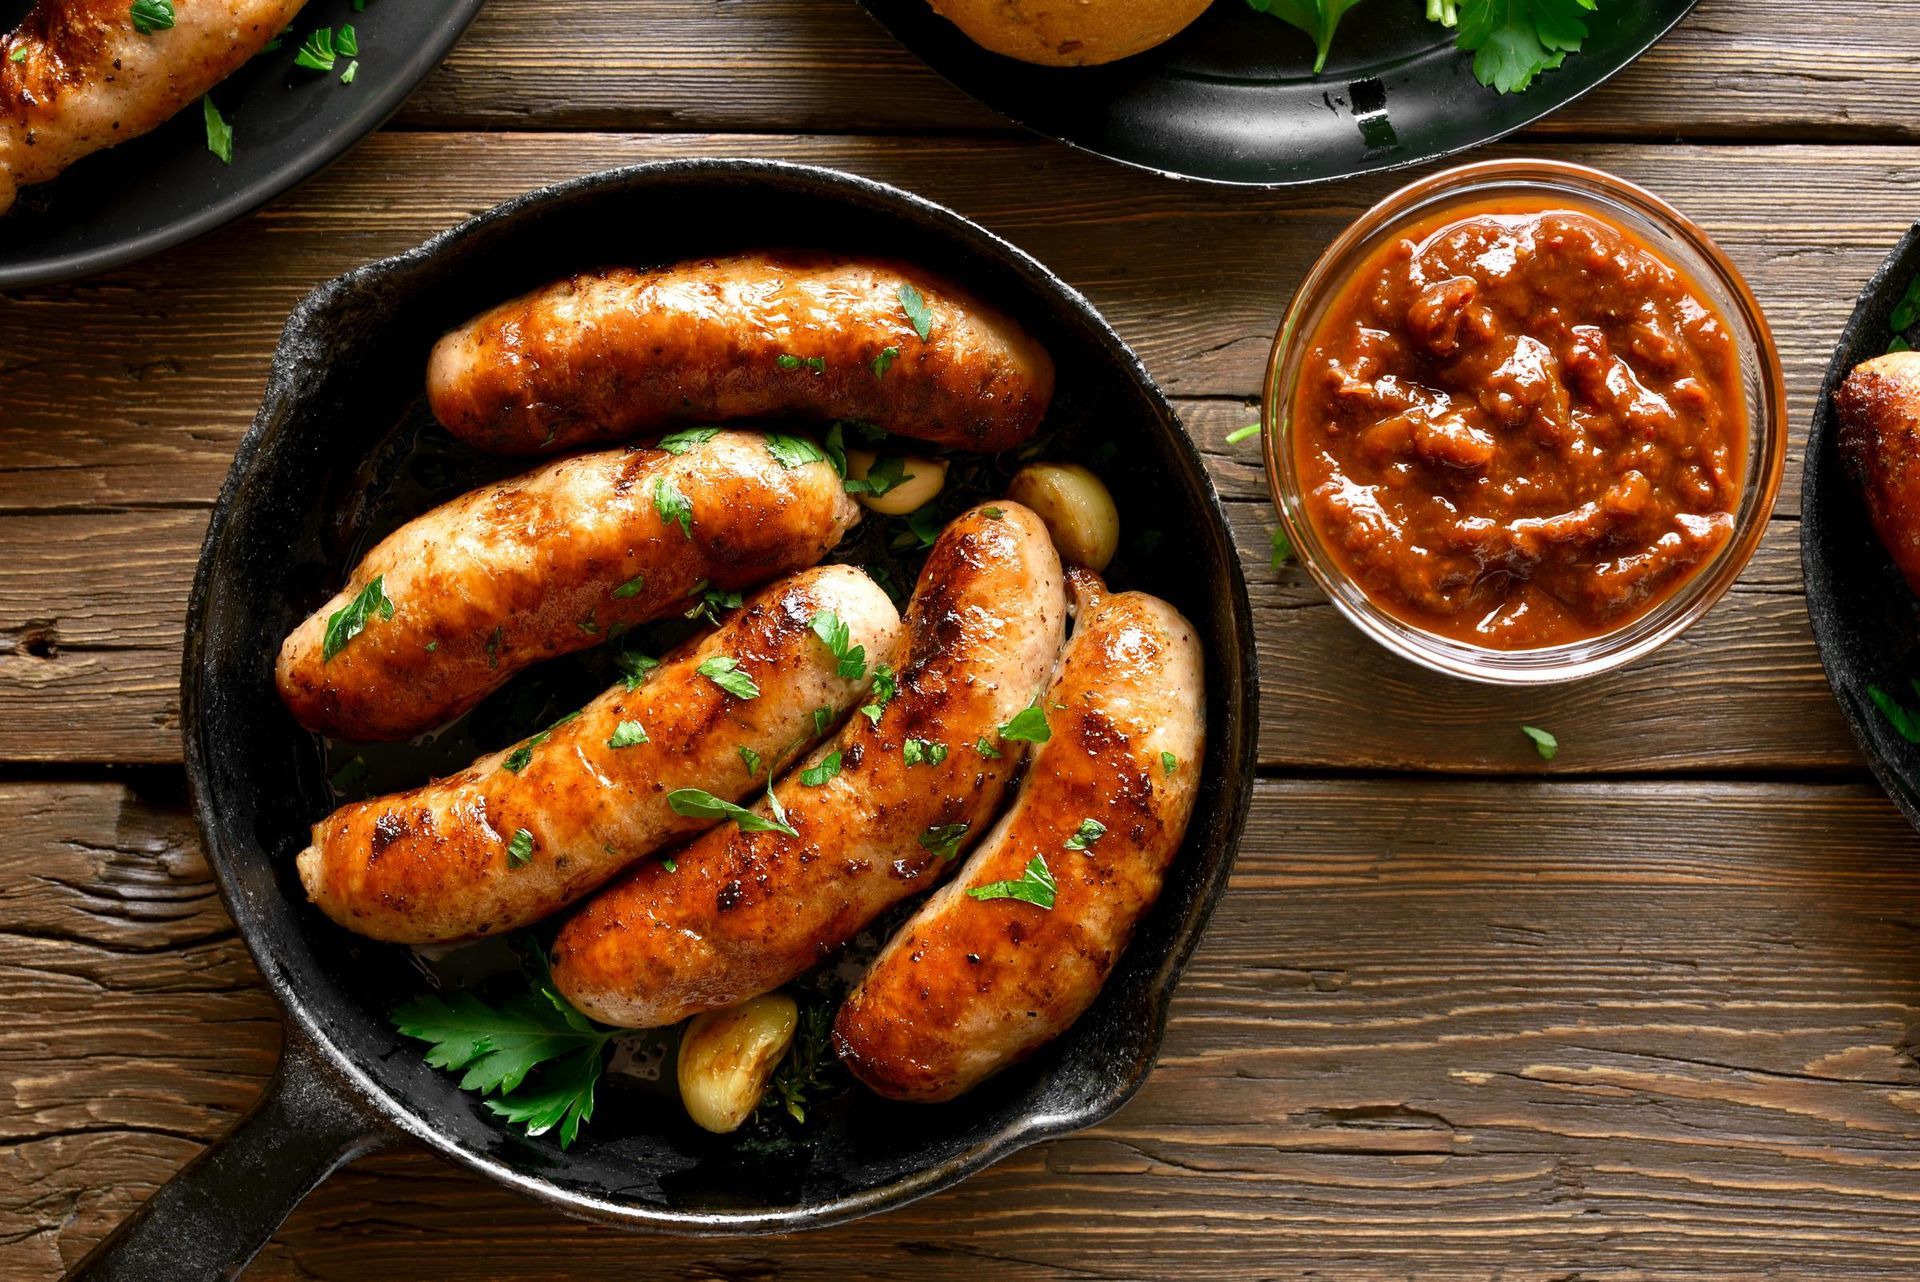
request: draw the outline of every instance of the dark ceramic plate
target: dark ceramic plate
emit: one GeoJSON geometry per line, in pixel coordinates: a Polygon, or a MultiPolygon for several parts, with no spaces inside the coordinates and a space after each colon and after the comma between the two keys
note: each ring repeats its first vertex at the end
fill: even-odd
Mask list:
{"type": "Polygon", "coordinates": [[[1034,131],[1091,152],[1160,173],[1230,184],[1284,187],[1417,164],[1497,139],[1578,98],[1639,56],[1691,9],[1695,0],[1645,0],[1604,4],[1588,20],[1591,31],[1583,49],[1521,94],[1502,96],[1477,84],[1469,57],[1454,50],[1450,33],[1425,19],[1421,0],[1377,0],[1350,13],[1339,30],[1325,72],[1312,74],[1313,44],[1299,31],[1236,0],[1216,0],[1212,8],[1174,40],[1138,56],[1098,68],[1040,68],[986,52],[932,11],[926,0],[859,0],[864,8],[935,71],[989,107],[1034,131]]]}
{"type": "MultiPolygon", "coordinates": [[[[482,0],[370,0],[363,12],[354,12],[350,0],[310,0],[277,50],[258,55],[214,90],[211,96],[235,130],[233,163],[225,166],[207,148],[203,115],[197,102],[148,135],[86,158],[53,181],[23,189],[13,210],[0,218],[0,290],[66,280],[126,263],[181,243],[249,212],[330,164],[389,117],[453,46],[482,6],[482,0]],[[339,75],[295,68],[298,45],[313,29],[350,23],[357,28],[360,66],[352,85],[340,84],[339,75]]],[[[0,0],[0,28],[12,28],[31,7],[31,0],[0,0]]]]}
{"type": "Polygon", "coordinates": [[[1895,337],[1891,324],[1894,309],[1920,273],[1920,224],[1902,240],[1867,287],[1841,337],[1815,409],[1803,475],[1801,549],[1809,615],[1822,662],[1845,719],[1880,783],[1911,823],[1920,828],[1920,747],[1905,741],[1869,699],[1868,689],[1876,686],[1909,708],[1920,707],[1920,691],[1912,684],[1920,675],[1920,604],[1872,530],[1863,501],[1837,450],[1838,421],[1832,394],[1854,365],[1885,352],[1895,337]]]}
{"type": "Polygon", "coordinates": [[[887,186],[827,170],[753,161],[686,161],[636,167],[582,179],[519,198],[409,252],[326,283],[297,308],[284,333],[259,417],[242,443],[211,522],[190,605],[183,682],[186,760],[198,818],[230,912],[288,1018],[286,1061],[268,1099],[224,1144],[156,1196],[112,1253],[168,1268],[93,1276],[183,1276],[180,1259],[211,1273],[254,1250],[301,1194],[343,1158],[384,1139],[409,1137],[480,1173],[572,1212],[639,1228],[690,1233],[760,1233],[845,1220],[936,1191],[1020,1147],[1106,1118],[1140,1086],[1156,1055],[1174,982],[1223,887],[1252,793],[1257,701],[1249,604],[1227,525],[1197,452],[1136,358],[1079,295],[1017,249],[949,211],[887,186]],[[1166,595],[1194,621],[1208,654],[1208,738],[1198,811],[1168,887],[1090,1013],[1041,1055],[954,1104],[921,1108],[850,1094],[782,1145],[756,1146],[698,1132],[673,1108],[634,1106],[613,1089],[571,1150],[514,1134],[390,1026],[389,1007],[421,982],[405,951],[358,940],[306,905],[292,862],[312,822],[332,808],[321,744],[290,721],[271,684],[278,642],[343,573],[367,529],[391,518],[369,477],[389,474],[394,452],[419,454],[423,368],[435,336],[490,304],[570,272],[608,262],[649,263],[764,244],[772,227],[784,242],[899,255],[951,275],[1020,318],[1053,352],[1060,379],[1049,426],[1059,440],[1081,429],[1109,443],[1102,469],[1136,535],[1151,521],[1162,537],[1135,541],[1112,581],[1166,595]]]}

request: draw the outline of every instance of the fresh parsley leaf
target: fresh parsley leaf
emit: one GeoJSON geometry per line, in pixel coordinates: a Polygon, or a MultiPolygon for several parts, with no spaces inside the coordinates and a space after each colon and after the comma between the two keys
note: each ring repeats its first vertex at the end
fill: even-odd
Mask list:
{"type": "Polygon", "coordinates": [[[804,437],[777,433],[768,433],[764,440],[769,453],[784,467],[790,469],[816,462],[827,461],[827,457],[814,442],[804,437]]]}
{"type": "Polygon", "coordinates": [[[941,764],[947,758],[948,750],[944,744],[919,738],[909,738],[904,741],[902,749],[903,761],[908,766],[923,764],[934,766],[941,764]]]}
{"type": "Polygon", "coordinates": [[[690,499],[667,477],[658,477],[655,482],[653,490],[653,502],[660,521],[666,525],[679,524],[686,539],[692,540],[692,511],[690,499]]]}
{"type": "Polygon", "coordinates": [[[1077,829],[1064,843],[1064,849],[1079,851],[1089,851],[1107,831],[1106,826],[1093,818],[1084,818],[1077,829]]]}
{"type": "Polygon", "coordinates": [[[510,867],[520,867],[530,863],[535,840],[527,828],[520,828],[515,831],[506,848],[507,860],[510,867]]]}
{"type": "Polygon", "coordinates": [[[824,357],[800,357],[786,353],[776,355],[775,362],[778,367],[784,370],[798,370],[804,366],[817,376],[824,373],[826,363],[824,357]]]}
{"type": "Polygon", "coordinates": [[[977,753],[985,759],[1001,759],[1004,754],[998,749],[983,735],[977,739],[974,746],[977,753]]]}
{"type": "Polygon", "coordinates": [[[14,49],[9,55],[9,61],[16,64],[25,62],[28,56],[28,48],[23,45],[14,49]]]}
{"type": "Polygon", "coordinates": [[[850,644],[850,627],[832,611],[824,611],[814,615],[809,625],[814,634],[824,643],[830,654],[838,660],[836,675],[841,679],[855,681],[862,679],[866,673],[866,660],[864,646],[850,644]]]}
{"type": "Polygon", "coordinates": [[[748,700],[758,697],[761,692],[748,673],[743,670],[738,660],[727,656],[717,656],[701,662],[696,669],[698,674],[707,678],[724,691],[739,698],[748,700]]]}
{"type": "Polygon", "coordinates": [[[859,712],[866,717],[876,728],[885,708],[897,692],[897,681],[893,670],[885,664],[875,666],[871,690],[873,698],[871,702],[859,708],[859,712]]]}
{"type": "Polygon", "coordinates": [[[1342,18],[1360,0],[1247,0],[1248,5],[1255,10],[1276,17],[1304,32],[1315,42],[1317,52],[1314,70],[1317,74],[1324,69],[1335,32],[1342,18]]]}
{"type": "MultiPolygon", "coordinates": [[[[669,794],[667,800],[671,809],[686,817],[718,820],[731,818],[743,832],[775,831],[790,836],[798,836],[797,832],[784,821],[784,817],[769,819],[698,788],[681,788],[669,794]]],[[[769,786],[768,798],[777,807],[769,786]]]]}
{"type": "Polygon", "coordinates": [[[681,430],[665,435],[657,442],[656,447],[676,456],[685,454],[697,445],[707,442],[719,433],[720,429],[716,427],[701,427],[681,430]]]}
{"type": "Polygon", "coordinates": [[[561,1146],[565,1150],[577,1137],[580,1127],[592,1118],[595,1099],[594,1090],[603,1069],[603,1057],[599,1048],[576,1052],[542,1072],[537,1086],[485,1101],[487,1108],[507,1121],[521,1125],[529,1137],[542,1135],[558,1126],[561,1146]]]}
{"type": "Polygon", "coordinates": [[[231,165],[234,151],[234,135],[233,130],[213,101],[210,94],[202,97],[203,114],[206,142],[209,151],[226,164],[231,165]]]}
{"type": "Polygon", "coordinates": [[[645,574],[640,574],[612,589],[612,595],[617,598],[628,599],[637,595],[645,588],[645,574]]]}
{"type": "Polygon", "coordinates": [[[323,636],[323,663],[328,662],[352,640],[362,632],[373,615],[390,620],[394,614],[394,603],[384,594],[383,585],[384,575],[371,579],[348,604],[330,615],[323,636]]]}
{"type": "Polygon", "coordinates": [[[1559,747],[1556,737],[1548,731],[1529,725],[1523,725],[1520,730],[1533,744],[1539,756],[1544,760],[1551,761],[1556,755],[1559,747]]]}
{"type": "Polygon", "coordinates": [[[1598,0],[1459,0],[1457,6],[1458,33],[1456,48],[1474,53],[1473,70],[1479,82],[1503,94],[1525,91],[1538,73],[1561,66],[1567,54],[1578,50],[1588,34],[1585,15],[1596,10],[1598,0]]]}
{"type": "Polygon", "coordinates": [[[1001,520],[1004,516],[1004,511],[1000,508],[996,506],[990,506],[982,509],[982,515],[988,519],[997,520],[1001,520]]]}
{"type": "Polygon", "coordinates": [[[1920,275],[1917,275],[1909,284],[1890,315],[1889,324],[1897,336],[1920,322],[1920,275]]]}
{"type": "Polygon", "coordinates": [[[820,707],[813,710],[812,717],[816,736],[824,735],[831,721],[831,711],[826,707],[820,707]]]}
{"type": "Polygon", "coordinates": [[[677,861],[670,857],[660,859],[660,865],[667,873],[671,874],[677,872],[677,861]]]}
{"type": "Polygon", "coordinates": [[[905,458],[898,456],[890,456],[877,460],[869,469],[865,478],[846,478],[842,484],[845,491],[852,494],[866,493],[878,497],[914,478],[914,474],[905,472],[905,458]]]}
{"type": "Polygon", "coordinates": [[[684,614],[687,619],[705,618],[709,623],[719,624],[719,610],[740,608],[743,603],[742,593],[708,587],[707,580],[702,580],[690,595],[697,598],[697,603],[684,614]]]}
{"type": "Polygon", "coordinates": [[[427,643],[424,648],[425,653],[436,653],[439,643],[437,639],[427,643]]]}
{"type": "Polygon", "coordinates": [[[1175,773],[1178,767],[1178,761],[1175,755],[1169,751],[1163,751],[1160,755],[1161,762],[1165,775],[1170,777],[1175,773]]]}
{"type": "Polygon", "coordinates": [[[530,764],[534,750],[551,738],[551,728],[541,731],[532,736],[505,758],[502,763],[503,768],[513,773],[520,773],[530,764]]]}
{"type": "Polygon", "coordinates": [[[969,830],[970,825],[964,821],[931,827],[919,837],[919,843],[934,856],[944,862],[953,859],[958,853],[960,844],[969,830]]]}
{"type": "Polygon", "coordinates": [[[660,666],[659,661],[637,651],[621,651],[616,658],[616,664],[624,675],[627,690],[630,694],[643,683],[651,672],[660,666]]]}
{"type": "Polygon", "coordinates": [[[1259,435],[1262,425],[1255,423],[1236,430],[1228,434],[1225,439],[1226,444],[1235,445],[1259,435]]]}
{"type": "Polygon", "coordinates": [[[1294,557],[1294,549],[1283,527],[1275,526],[1271,536],[1271,568],[1276,571],[1294,557]]]}
{"type": "Polygon", "coordinates": [[[619,749],[649,743],[649,738],[642,724],[636,720],[621,720],[617,724],[613,733],[607,741],[607,747],[614,749],[619,749]]]}
{"type": "Polygon", "coordinates": [[[765,802],[775,822],[790,836],[798,836],[788,825],[788,816],[773,789],[773,782],[769,779],[765,794],[765,802]]]}
{"type": "Polygon", "coordinates": [[[977,900],[1014,899],[1026,902],[1050,911],[1055,905],[1057,884],[1047,865],[1043,855],[1037,855],[1032,858],[1019,879],[994,882],[967,890],[967,894],[977,900]]]}
{"type": "Polygon", "coordinates": [[[847,462],[844,443],[844,423],[835,420],[828,428],[823,437],[823,448],[830,463],[838,474],[844,479],[847,473],[847,462]]]}
{"type": "Polygon", "coordinates": [[[737,751],[751,779],[761,769],[762,758],[756,751],[743,745],[738,747],[737,751]]]}
{"type": "Polygon", "coordinates": [[[899,349],[891,345],[882,349],[868,365],[876,380],[884,377],[900,354],[899,349]]]}
{"type": "Polygon", "coordinates": [[[333,69],[336,63],[336,52],[332,28],[323,27],[312,32],[303,43],[296,54],[295,65],[314,70],[328,71],[333,69]]]}
{"type": "Polygon", "coordinates": [[[334,41],[335,50],[339,56],[353,57],[358,55],[357,34],[356,29],[350,24],[343,24],[339,29],[334,41]]]}
{"type": "Polygon", "coordinates": [[[927,503],[906,517],[907,531],[892,540],[891,547],[896,550],[917,550],[931,547],[936,540],[942,525],[934,503],[927,503]]]}
{"type": "Polygon", "coordinates": [[[130,17],[135,31],[142,35],[149,35],[158,30],[171,29],[177,24],[173,0],[133,0],[130,9],[130,17]]]}
{"type": "Polygon", "coordinates": [[[351,60],[340,76],[340,83],[350,85],[356,80],[360,62],[356,59],[351,60]]]}
{"type": "Polygon", "coordinates": [[[1920,715],[1902,705],[1875,684],[1867,687],[1867,695],[1897,733],[1909,743],[1920,743],[1920,715]]]}
{"type": "Polygon", "coordinates": [[[901,283],[897,292],[902,307],[914,331],[923,342],[929,340],[932,323],[931,313],[921,292],[912,283],[901,283]]]}
{"type": "Polygon", "coordinates": [[[806,786],[813,787],[823,786],[840,773],[843,755],[840,751],[834,751],[815,766],[802,770],[799,775],[800,782],[806,786]]]}
{"type": "Polygon", "coordinates": [[[999,736],[1004,740],[1016,740],[1034,743],[1046,743],[1050,738],[1051,732],[1045,712],[1036,698],[1031,704],[999,729],[999,736]]]}

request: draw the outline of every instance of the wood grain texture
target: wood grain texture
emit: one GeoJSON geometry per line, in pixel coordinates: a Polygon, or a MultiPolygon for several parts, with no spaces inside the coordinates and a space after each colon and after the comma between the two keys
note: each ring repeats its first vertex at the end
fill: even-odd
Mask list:
{"type": "MultiPolygon", "coordinates": [[[[1232,885],[1179,993],[1162,1064],[1134,1103],[1103,1127],[1018,1155],[950,1193],[846,1228],[753,1242],[644,1241],[564,1220],[414,1152],[383,1156],[335,1179],[298,1212],[249,1276],[262,1279],[573,1278],[643,1268],[647,1277],[921,1278],[990,1270],[993,1277],[1492,1277],[1600,1277],[1890,1277],[1920,1249],[1920,1070],[1910,1056],[1920,1025],[1920,842],[1878,794],[1857,784],[1535,783],[1388,779],[1263,782],[1232,885]]],[[[210,887],[166,771],[132,784],[0,784],[0,1077],[13,1084],[0,1123],[0,1277],[51,1277],[232,1119],[261,1088],[277,1044],[274,1013],[210,887]]]]}
{"type": "MultiPolygon", "coordinates": [[[[974,130],[1009,131],[1011,126],[935,76],[849,0],[663,0],[582,7],[569,0],[492,0],[458,48],[406,106],[400,122],[414,128],[677,130],[758,130],[774,122],[791,132],[974,130]]],[[[1902,46],[1888,43],[1886,0],[1836,0],[1811,11],[1774,0],[1704,0],[1673,34],[1602,89],[1543,122],[1542,131],[1611,137],[1911,139],[1920,126],[1910,107],[1920,93],[1920,70],[1902,46]]]]}
{"type": "Polygon", "coordinates": [[[209,505],[254,408],[285,313],[315,281],[392,252],[529,186],[617,164],[691,154],[767,155],[844,166],[947,202],[1013,239],[1088,293],[1181,404],[1229,501],[1254,588],[1263,645],[1263,763],[1463,770],[1538,768],[1515,729],[1521,720],[1549,723],[1572,745],[1561,770],[1850,768],[1857,762],[1814,658],[1794,566],[1801,425],[1854,296],[1916,211],[1905,193],[1920,176],[1920,156],[1901,148],[1555,146],[1538,150],[1616,170],[1668,195],[1716,235],[1746,272],[1775,319],[1789,379],[1794,438],[1780,514],[1759,561],[1709,620],[1684,640],[1625,673],[1547,695],[1491,692],[1432,677],[1378,653],[1336,617],[1300,571],[1267,572],[1265,487],[1252,444],[1229,450],[1222,437],[1252,414],[1277,319],[1300,276],[1342,226],[1399,180],[1385,177],[1302,194],[1221,193],[1163,182],[1044,144],[1012,140],[675,136],[387,134],[263,214],[125,272],[1,300],[0,424],[0,760],[177,761],[177,651],[186,593],[209,505]]]}

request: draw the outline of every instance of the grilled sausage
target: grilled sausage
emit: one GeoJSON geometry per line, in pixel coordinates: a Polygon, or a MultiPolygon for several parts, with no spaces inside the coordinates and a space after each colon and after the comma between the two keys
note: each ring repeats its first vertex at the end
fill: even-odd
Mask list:
{"type": "Polygon", "coordinates": [[[1092,574],[1074,570],[1077,628],[1047,702],[1059,706],[1052,738],[1036,750],[1013,806],[976,849],[966,866],[899,930],[846,1001],[835,1022],[835,1048],[855,1075],[884,1096],[926,1102],[951,1099],[1065,1031],[1092,1003],[1140,919],[1155,901],[1193,811],[1203,747],[1203,659],[1191,626],[1170,605],[1138,592],[1106,597],[1092,574]],[[1010,897],[974,898],[994,882],[1018,882],[1041,861],[1056,885],[1051,909],[1010,897]]]}
{"type": "Polygon", "coordinates": [[[432,411],[451,432],[478,448],[507,453],[528,452],[659,429],[669,425],[792,414],[828,419],[867,419],[901,435],[979,451],[1002,451],[1030,440],[1044,415],[1054,385],[1051,359],[1016,323],[933,274],[903,264],[813,253],[747,253],[647,270],[616,268],[578,275],[500,305],[441,338],[429,359],[428,388],[432,411]],[[923,341],[904,300],[917,290],[931,319],[923,341]]]}
{"type": "Polygon", "coordinates": [[[998,733],[1043,690],[1063,640],[1065,605],[1059,561],[1038,518],[1015,504],[962,513],[935,542],[907,612],[906,654],[896,693],[875,716],[857,715],[805,765],[822,773],[837,758],[839,773],[812,787],[802,769],[789,772],[774,788],[778,810],[762,801],[754,810],[764,816],[783,812],[795,835],[723,825],[675,853],[677,869],[642,866],[589,901],[562,929],[551,953],[556,986],[581,1010],[607,1023],[639,1027],[663,1025],[770,990],[809,969],[893,903],[934,885],[966,842],[989,821],[1026,744],[998,733]]]}
{"type": "Polygon", "coordinates": [[[0,39],[0,214],[13,205],[18,187],[51,179],[80,158],[152,130],[245,63],[290,22],[305,0],[174,0],[174,26],[144,34],[135,29],[129,0],[39,0],[16,29],[0,39]]]}
{"type": "Polygon", "coordinates": [[[1920,352],[1903,351],[1874,358],[1854,368],[1835,393],[1840,420],[1839,447],[1862,491],[1873,527],[1911,587],[1920,593],[1920,352]]]}
{"type": "Polygon", "coordinates": [[[313,844],[296,861],[310,898],[339,924],[373,938],[414,944],[445,943],[499,933],[530,924],[584,895],[630,863],[709,824],[674,812],[666,798],[677,788],[696,788],[731,801],[755,790],[823,733],[814,713],[836,721],[868,686],[873,664],[892,656],[903,632],[890,598],[863,572],[850,566],[824,566],[792,576],[758,594],[714,632],[670,657],[633,692],[618,684],[570,719],[512,749],[491,754],[457,775],[411,791],[345,806],[313,828],[313,844]],[[836,672],[839,661],[809,626],[823,612],[837,616],[870,660],[858,676],[836,672]],[[753,698],[738,698],[697,669],[717,657],[732,659],[760,690],[753,698]],[[761,760],[752,770],[743,749],[761,760]]]}
{"type": "Polygon", "coordinates": [[[278,655],[277,682],[283,699],[303,726],[352,739],[404,739],[463,713],[524,666],[600,643],[611,630],[680,610],[702,582],[727,590],[748,587],[818,562],[859,518],[831,464],[821,459],[790,466],[779,460],[759,433],[725,431],[693,445],[608,451],[563,459],[520,477],[475,490],[407,524],[376,546],[355,569],[346,586],[289,636],[278,655]],[[336,646],[358,598],[378,577],[391,610],[363,609],[364,629],[336,646]]]}

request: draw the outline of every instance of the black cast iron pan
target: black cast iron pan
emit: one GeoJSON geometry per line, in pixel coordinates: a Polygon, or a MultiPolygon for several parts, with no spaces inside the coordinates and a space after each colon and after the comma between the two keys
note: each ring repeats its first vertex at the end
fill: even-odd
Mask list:
{"type": "Polygon", "coordinates": [[[240,446],[211,523],[189,606],[183,687],[186,763],[197,817],[228,908],[287,1018],[282,1063],[263,1101],[75,1270],[76,1277],[156,1279],[225,1276],[249,1259],[302,1196],[337,1166],[377,1146],[408,1139],[567,1212],[644,1230],[697,1234],[767,1233],[848,1220],[936,1191],[1020,1147],[1106,1118],[1139,1087],[1157,1052],[1172,988],[1224,884],[1250,799],[1256,735],[1254,648],[1245,586],[1221,509],[1196,451],[1136,358],[1081,297],[1030,257],[956,214],[891,187],[833,171],[766,162],[711,160],[644,165],[584,178],[520,197],[409,252],[324,284],[293,312],[274,363],[262,411],[240,446]],[[1116,584],[1163,593],[1194,621],[1208,650],[1208,739],[1199,810],[1167,890],[1092,1011],[1054,1048],[953,1105],[918,1108],[855,1096],[794,1148],[769,1158],[696,1131],[666,1108],[623,1110],[609,1100],[570,1150],[512,1133],[390,1027],[389,1008],[420,982],[404,953],[342,933],[306,905],[291,863],[310,823],[330,809],[319,742],[293,724],[271,688],[272,661],[280,639],[345,571],[337,525],[365,488],[363,466],[419,408],[426,355],[436,335],[491,303],[572,270],[608,262],[648,263],[769,242],[897,253],[953,276],[1021,318],[1053,351],[1060,373],[1052,425],[1082,425],[1112,442],[1105,471],[1126,520],[1147,512],[1164,537],[1133,552],[1116,584]]]}
{"type": "Polygon", "coordinates": [[[1891,317],[1904,294],[1920,275],[1920,224],[1899,243],[1866,288],[1839,341],[1817,403],[1803,471],[1801,549],[1809,617],[1825,671],[1845,719],[1878,781],[1910,822],[1920,828],[1920,746],[1908,743],[1871,701],[1867,690],[1876,686],[1908,708],[1920,707],[1920,692],[1912,683],[1920,674],[1920,604],[1872,530],[1861,495],[1837,449],[1838,420],[1832,394],[1856,364],[1886,352],[1896,337],[1891,317]]]}

